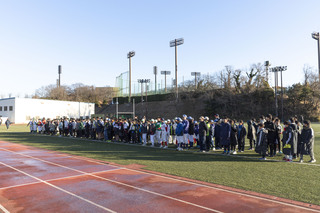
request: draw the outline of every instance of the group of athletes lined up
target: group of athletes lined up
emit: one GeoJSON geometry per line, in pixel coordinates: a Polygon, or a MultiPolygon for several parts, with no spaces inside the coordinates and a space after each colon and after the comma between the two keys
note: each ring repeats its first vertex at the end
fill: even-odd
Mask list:
{"type": "Polygon", "coordinates": [[[231,119],[221,119],[217,113],[213,121],[207,117],[201,116],[198,123],[191,116],[183,115],[182,118],[176,118],[172,120],[167,120],[160,117],[156,119],[146,120],[145,118],[139,119],[103,119],[98,117],[90,119],[56,119],[52,120],[48,119],[30,120],[28,125],[32,133],[39,133],[72,137],[82,137],[97,140],[114,141],[128,143],[138,143],[144,146],[149,144],[153,147],[155,146],[166,149],[169,144],[175,144],[178,151],[198,147],[200,152],[223,149],[223,154],[236,154],[244,151],[246,138],[249,140],[250,150],[254,150],[261,155],[261,160],[265,160],[267,156],[272,157],[279,153],[285,152],[284,160],[291,162],[294,159],[300,156],[300,162],[303,162],[303,155],[310,155],[311,159],[310,162],[316,162],[313,152],[314,140],[314,134],[309,121],[303,121],[303,125],[294,117],[284,123],[284,129],[278,118],[272,118],[272,115],[262,116],[259,118],[258,122],[254,119],[247,121],[247,129],[241,119],[238,123],[231,119]]]}

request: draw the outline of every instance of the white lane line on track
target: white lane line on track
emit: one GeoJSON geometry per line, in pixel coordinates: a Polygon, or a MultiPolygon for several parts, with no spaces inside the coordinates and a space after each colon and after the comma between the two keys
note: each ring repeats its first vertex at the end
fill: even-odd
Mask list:
{"type": "MultiPolygon", "coordinates": [[[[217,187],[205,185],[203,184],[185,181],[186,180],[176,179],[171,177],[159,175],[142,171],[126,168],[123,167],[123,169],[127,170],[141,173],[164,178],[180,182],[183,182],[192,185],[194,185],[209,188],[218,190],[235,194],[249,197],[272,202],[284,205],[298,208],[315,212],[320,212],[319,210],[314,209],[305,207],[298,205],[288,203],[271,199],[261,197],[248,194],[234,191],[217,187]]],[[[85,157],[69,155],[67,154],[57,153],[60,155],[68,156],[72,158],[84,160],[90,162],[94,162],[98,164],[105,165],[107,165],[106,164],[96,160],[92,159],[92,160],[85,157]]],[[[117,167],[117,166],[109,164],[108,165],[110,166],[117,167]]],[[[55,151],[51,152],[54,153],[54,152],[55,151]]]]}
{"type": "Polygon", "coordinates": [[[10,213],[7,209],[0,204],[0,210],[1,210],[5,213],[10,213]]]}
{"type": "Polygon", "coordinates": [[[100,205],[93,202],[89,200],[77,195],[73,193],[63,189],[59,187],[47,182],[48,181],[44,181],[34,176],[20,170],[16,168],[1,162],[0,163],[1,164],[8,167],[25,175],[35,179],[54,188],[66,193],[75,197],[91,204],[97,207],[107,211],[109,212],[116,213],[116,212],[112,210],[100,205]]]}
{"type": "MultiPolygon", "coordinates": [[[[32,185],[37,184],[42,182],[38,181],[35,181],[37,182],[34,182],[22,184],[10,186],[0,188],[0,190],[3,190],[13,188],[19,187],[32,185]]],[[[50,182],[55,181],[68,179],[73,178],[84,176],[87,176],[87,174],[79,174],[80,175],[76,175],[64,177],[52,179],[45,180],[45,181],[50,182]]],[[[96,174],[103,173],[111,171],[121,170],[121,168],[117,168],[119,169],[114,169],[101,171],[89,173],[88,174],[96,174]]]]}
{"type": "MultiPolygon", "coordinates": [[[[123,167],[119,167],[114,165],[107,164],[107,165],[114,167],[118,168],[122,168],[126,170],[137,172],[150,175],[164,178],[169,179],[174,181],[183,182],[188,184],[193,185],[204,187],[214,189],[221,191],[227,192],[239,195],[241,195],[249,197],[272,202],[288,206],[302,209],[314,212],[320,212],[320,211],[315,209],[309,208],[302,206],[288,203],[271,199],[261,197],[248,194],[234,191],[217,187],[205,185],[203,184],[185,181],[186,180],[177,179],[165,176],[155,174],[136,170],[123,167]]],[[[106,165],[106,164],[95,160],[89,160],[88,158],[75,156],[61,153],[57,153],[60,155],[68,156],[72,158],[84,160],[90,162],[92,162],[103,165],[106,165]]],[[[17,154],[22,155],[24,155],[13,151],[2,148],[0,148],[1,149],[17,154]]],[[[25,155],[31,158],[35,158],[34,157],[26,155],[25,155]]],[[[37,160],[44,161],[46,160],[39,159],[37,160]]],[[[56,153],[53,150],[52,153],[56,153]]],[[[51,164],[56,164],[52,162],[51,162],[51,164]]],[[[47,151],[45,150],[40,150],[43,151],[47,151]]]]}
{"type": "MultiPolygon", "coordinates": [[[[12,151],[11,150],[7,150],[8,152],[11,152],[15,154],[24,156],[30,158],[45,162],[53,165],[60,166],[64,168],[69,168],[70,170],[77,171],[81,173],[86,174],[89,176],[96,177],[94,178],[105,180],[109,182],[114,183],[135,189],[159,196],[176,201],[187,204],[193,206],[203,209],[213,212],[220,213],[222,213],[223,212],[213,209],[203,206],[190,202],[185,201],[180,199],[169,196],[155,192],[145,189],[137,187],[131,185],[105,178],[95,175],[90,174],[76,169],[70,168],[66,166],[61,165],[48,161],[44,160],[31,156],[30,156],[12,151]]],[[[52,185],[54,188],[55,186],[49,183],[46,183],[52,185]]],[[[5,163],[1,163],[0,161],[0,164],[4,164],[5,163]]],[[[34,177],[34,178],[38,179],[39,178],[34,177]]],[[[6,150],[2,148],[0,149],[6,150]]],[[[10,167],[9,165],[6,166],[10,167]]],[[[24,173],[23,171],[20,172],[24,173]]],[[[30,176],[29,173],[28,176],[30,176]]]]}

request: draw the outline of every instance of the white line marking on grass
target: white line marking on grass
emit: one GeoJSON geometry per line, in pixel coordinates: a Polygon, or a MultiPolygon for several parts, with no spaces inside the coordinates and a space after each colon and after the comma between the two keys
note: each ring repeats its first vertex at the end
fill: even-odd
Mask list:
{"type": "Polygon", "coordinates": [[[10,213],[5,207],[0,204],[0,209],[5,213],[10,213]]]}
{"type": "Polygon", "coordinates": [[[116,212],[112,210],[100,205],[93,202],[89,200],[77,195],[73,193],[63,189],[59,187],[47,182],[48,181],[41,180],[41,179],[36,177],[32,175],[22,171],[16,168],[1,162],[0,163],[1,164],[8,167],[25,175],[35,179],[54,188],[66,193],[84,201],[89,203],[93,205],[109,212],[115,213],[116,212]]]}
{"type": "MultiPolygon", "coordinates": [[[[51,162],[34,157],[19,153],[13,152],[15,151],[8,150],[8,152],[11,152],[20,155],[30,158],[45,162],[53,165],[60,166],[64,168],[69,168],[70,170],[77,171],[81,173],[86,174],[89,176],[96,177],[94,178],[105,180],[112,183],[116,183],[116,184],[125,186],[138,190],[142,191],[159,196],[166,198],[183,203],[213,212],[219,213],[223,212],[213,209],[203,206],[190,202],[185,201],[180,199],[169,196],[155,192],[145,189],[137,187],[131,185],[105,178],[92,174],[87,173],[76,169],[71,168],[51,162]]],[[[15,168],[0,162],[0,164],[6,165],[8,167],[27,175],[47,184],[51,186],[60,190],[63,190],[62,188],[56,186],[49,183],[38,178],[28,174],[15,168]]],[[[83,197],[77,196],[81,199],[83,197]]],[[[67,194],[68,192],[64,190],[67,194]]],[[[69,192],[70,193],[72,194],[74,193],[69,192]]],[[[73,194],[76,196],[78,195],[73,194]]],[[[84,198],[83,198],[83,199],[87,200],[84,198]]]]}

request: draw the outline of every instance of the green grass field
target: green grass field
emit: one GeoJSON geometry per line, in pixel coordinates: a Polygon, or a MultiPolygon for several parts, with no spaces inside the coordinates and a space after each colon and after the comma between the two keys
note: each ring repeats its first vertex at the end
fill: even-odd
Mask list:
{"type": "MultiPolygon", "coordinates": [[[[315,165],[269,161],[258,161],[259,156],[252,151],[247,150],[243,153],[239,153],[236,157],[220,155],[221,151],[217,151],[211,152],[217,154],[197,153],[196,150],[188,152],[179,152],[171,150],[164,150],[133,145],[126,145],[118,143],[107,143],[78,139],[54,137],[50,136],[31,135],[26,126],[16,125],[11,126],[7,131],[4,126],[0,126],[0,140],[23,144],[72,154],[106,161],[124,165],[133,164],[138,164],[145,165],[145,169],[198,180],[262,193],[304,202],[320,205],[320,142],[320,124],[313,124],[316,137],[315,144],[315,156],[318,161],[315,165]]],[[[283,156],[279,155],[273,159],[281,161],[283,156]]],[[[309,156],[305,156],[305,161],[310,160],[309,156]]]]}

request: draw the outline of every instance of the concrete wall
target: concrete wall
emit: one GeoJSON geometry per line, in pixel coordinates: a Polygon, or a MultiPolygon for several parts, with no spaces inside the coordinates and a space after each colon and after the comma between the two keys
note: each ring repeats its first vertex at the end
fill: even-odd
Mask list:
{"type": "Polygon", "coordinates": [[[66,116],[70,118],[77,118],[82,117],[91,116],[91,114],[95,114],[95,103],[72,102],[64,101],[49,100],[39,99],[17,98],[11,99],[6,99],[0,100],[0,106],[7,105],[9,111],[9,104],[13,105],[13,111],[4,113],[4,111],[0,111],[0,115],[4,117],[8,117],[13,122],[18,124],[21,123],[27,123],[30,119],[35,118],[48,118],[52,119],[66,116]]]}

